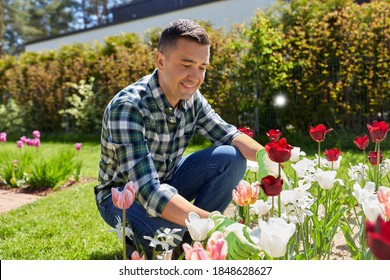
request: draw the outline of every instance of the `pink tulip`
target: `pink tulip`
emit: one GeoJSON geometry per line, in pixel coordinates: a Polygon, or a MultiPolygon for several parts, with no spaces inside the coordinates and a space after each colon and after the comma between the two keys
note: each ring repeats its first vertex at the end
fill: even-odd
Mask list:
{"type": "Polygon", "coordinates": [[[76,143],[75,145],[75,149],[78,151],[81,149],[82,145],[81,143],[76,143]]]}
{"type": "Polygon", "coordinates": [[[33,138],[35,139],[39,139],[40,137],[40,131],[36,130],[34,130],[32,134],[33,134],[33,138]]]}
{"type": "Polygon", "coordinates": [[[232,195],[234,200],[239,206],[243,206],[255,203],[257,200],[258,195],[259,191],[259,184],[256,182],[251,185],[247,182],[245,180],[241,180],[238,185],[237,188],[232,191],[232,195]]]}
{"type": "Polygon", "coordinates": [[[131,260],[145,260],[145,257],[143,256],[141,257],[139,253],[136,251],[134,251],[131,255],[131,260]]]}
{"type": "Polygon", "coordinates": [[[211,260],[225,260],[227,255],[228,249],[228,245],[221,231],[215,231],[210,237],[207,243],[206,249],[209,254],[211,260]]]}
{"type": "Polygon", "coordinates": [[[1,132],[0,135],[0,142],[6,142],[7,137],[7,133],[5,132],[1,132]]]}
{"type": "Polygon", "coordinates": [[[135,184],[131,181],[124,187],[123,191],[120,191],[116,188],[111,188],[112,199],[115,206],[121,209],[128,209],[133,203],[135,199],[136,191],[135,184]]]}
{"type": "Polygon", "coordinates": [[[185,259],[188,260],[207,260],[208,258],[208,256],[206,250],[205,250],[200,242],[196,241],[193,245],[192,248],[188,243],[184,243],[182,246],[183,249],[185,254],[185,259]]]}
{"type": "Polygon", "coordinates": [[[36,138],[32,140],[32,145],[35,147],[39,147],[40,145],[40,139],[38,138],[36,138]]]}
{"type": "Polygon", "coordinates": [[[23,141],[19,140],[15,143],[17,144],[17,148],[19,148],[19,149],[23,147],[24,144],[23,141]]]}
{"type": "Polygon", "coordinates": [[[20,139],[23,143],[27,143],[27,140],[26,136],[22,136],[20,139]]]}

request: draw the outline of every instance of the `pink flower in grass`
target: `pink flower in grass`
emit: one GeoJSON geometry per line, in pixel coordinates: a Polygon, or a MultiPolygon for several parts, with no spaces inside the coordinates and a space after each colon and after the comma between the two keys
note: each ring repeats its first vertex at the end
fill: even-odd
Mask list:
{"type": "Polygon", "coordinates": [[[40,131],[36,130],[35,129],[32,133],[34,139],[39,139],[40,137],[40,131]]]}
{"type": "Polygon", "coordinates": [[[124,188],[123,191],[119,191],[118,188],[111,188],[112,199],[115,206],[121,209],[128,209],[133,203],[135,199],[136,193],[136,189],[134,184],[131,180],[124,188]]]}
{"type": "Polygon", "coordinates": [[[0,135],[0,142],[6,142],[7,138],[7,133],[5,132],[1,132],[0,135]]]}
{"type": "Polygon", "coordinates": [[[23,141],[19,140],[15,143],[17,144],[17,148],[19,148],[19,149],[23,147],[24,143],[23,141]]]}
{"type": "Polygon", "coordinates": [[[81,149],[82,145],[81,143],[76,143],[75,145],[75,149],[78,151],[81,149]]]}

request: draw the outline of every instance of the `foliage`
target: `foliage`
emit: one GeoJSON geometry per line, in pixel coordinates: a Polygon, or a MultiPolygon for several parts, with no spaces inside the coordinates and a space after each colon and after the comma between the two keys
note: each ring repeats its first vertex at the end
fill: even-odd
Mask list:
{"type": "MultiPolygon", "coordinates": [[[[293,0],[279,2],[268,12],[257,11],[250,23],[232,27],[229,31],[212,28],[211,23],[201,22],[209,32],[212,42],[210,64],[201,90],[219,114],[228,121],[238,126],[248,126],[255,128],[257,137],[270,128],[277,126],[286,132],[305,133],[311,124],[321,122],[345,130],[352,129],[362,131],[367,123],[377,118],[387,119],[389,115],[389,67],[390,59],[389,28],[390,1],[378,0],[360,5],[351,0],[338,1],[334,0],[322,1],[293,0]],[[280,108],[273,106],[273,99],[281,92],[287,99],[287,106],[280,108]]],[[[0,60],[0,99],[2,103],[12,98],[23,113],[19,116],[22,120],[26,130],[37,128],[48,133],[59,132],[63,123],[69,123],[68,130],[96,131],[96,125],[100,123],[103,111],[109,101],[118,91],[154,70],[154,56],[158,39],[158,29],[152,29],[142,39],[138,34],[127,33],[107,38],[103,44],[76,44],[62,47],[56,51],[37,53],[23,53],[19,57],[3,56],[0,60]],[[59,113],[70,109],[68,97],[75,94],[84,100],[71,85],[95,78],[93,89],[94,95],[84,109],[95,114],[86,114],[83,120],[59,113]]]]}

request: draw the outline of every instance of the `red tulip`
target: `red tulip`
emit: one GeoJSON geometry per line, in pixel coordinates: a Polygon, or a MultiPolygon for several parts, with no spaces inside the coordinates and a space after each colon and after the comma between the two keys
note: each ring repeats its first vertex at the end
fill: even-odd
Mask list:
{"type": "Polygon", "coordinates": [[[327,129],[325,125],[321,124],[320,124],[315,127],[310,126],[310,128],[309,133],[313,140],[317,142],[321,142],[325,140],[325,134],[333,130],[333,128],[331,128],[327,129]]]}
{"type": "Polygon", "coordinates": [[[385,222],[379,214],[376,222],[371,222],[367,220],[366,223],[366,229],[367,243],[372,252],[377,259],[384,260],[390,260],[390,221],[385,222]]]}
{"type": "Polygon", "coordinates": [[[325,150],[324,154],[326,157],[328,161],[337,161],[339,157],[342,153],[338,148],[333,148],[329,150],[325,150]]]}
{"type": "Polygon", "coordinates": [[[384,121],[379,121],[381,122],[375,121],[374,121],[372,125],[368,124],[367,125],[370,135],[372,141],[375,142],[381,142],[386,138],[387,134],[387,133],[390,129],[388,123],[387,123],[384,121]]]}
{"type": "Polygon", "coordinates": [[[291,151],[294,147],[288,144],[287,143],[286,138],[282,138],[277,142],[271,142],[265,145],[265,150],[266,150],[269,157],[272,161],[280,163],[285,162],[289,160],[291,156],[291,151]]]}
{"type": "Polygon", "coordinates": [[[384,153],[380,152],[380,156],[379,163],[378,162],[378,152],[374,151],[369,151],[368,157],[369,161],[372,165],[378,165],[378,164],[382,163],[383,158],[383,154],[384,153]]]}
{"type": "Polygon", "coordinates": [[[274,176],[270,175],[267,176],[262,178],[261,183],[260,185],[264,192],[267,196],[277,196],[281,193],[283,184],[283,180],[279,175],[276,179],[274,176]]]}
{"type": "Polygon", "coordinates": [[[249,129],[250,128],[246,128],[242,127],[244,128],[238,128],[239,131],[247,135],[252,138],[254,134],[254,131],[249,129]]]}
{"type": "Polygon", "coordinates": [[[268,137],[270,141],[271,142],[275,142],[279,141],[280,137],[281,137],[282,133],[280,130],[276,129],[277,130],[273,129],[270,129],[266,134],[268,137]]]}
{"type": "Polygon", "coordinates": [[[120,191],[116,188],[111,188],[112,198],[113,202],[115,206],[121,209],[128,209],[133,203],[135,199],[135,195],[136,189],[134,184],[131,180],[124,188],[123,191],[120,191]]]}
{"type": "Polygon", "coordinates": [[[369,144],[369,137],[366,135],[362,136],[364,137],[356,136],[356,137],[354,142],[359,149],[363,150],[367,148],[369,144]]]}

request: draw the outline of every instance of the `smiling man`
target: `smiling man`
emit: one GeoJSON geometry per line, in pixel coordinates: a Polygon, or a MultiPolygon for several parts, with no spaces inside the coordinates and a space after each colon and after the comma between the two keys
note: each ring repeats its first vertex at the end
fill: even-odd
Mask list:
{"type": "MultiPolygon", "coordinates": [[[[121,217],[121,209],[114,206],[111,197],[111,188],[122,190],[128,182],[133,181],[136,186],[136,201],[126,212],[127,220],[131,222],[135,236],[142,244],[149,259],[153,250],[144,236],[154,237],[156,231],[161,228],[182,229],[181,236],[186,232],[185,221],[191,211],[203,218],[209,217],[213,211],[223,212],[232,200],[232,191],[243,177],[246,167],[246,159],[256,160],[256,152],[264,147],[248,136],[239,132],[236,127],[225,122],[211,107],[199,90],[204,80],[207,67],[209,63],[211,42],[207,33],[201,26],[191,20],[179,19],[169,24],[162,32],[155,61],[157,68],[153,73],[128,86],[117,94],[108,105],[103,116],[101,143],[101,156],[99,176],[100,184],[94,188],[98,208],[104,220],[114,228],[117,223],[116,215],[121,217]],[[213,147],[182,157],[192,137],[197,132],[213,142],[213,147]]],[[[256,246],[240,233],[232,239],[229,250],[239,250],[242,258],[246,258],[257,251],[256,246]],[[247,254],[241,253],[246,248],[247,254]]],[[[226,221],[230,226],[232,222],[217,214],[219,230],[226,221]]]]}

